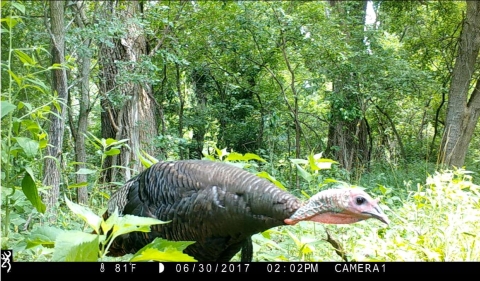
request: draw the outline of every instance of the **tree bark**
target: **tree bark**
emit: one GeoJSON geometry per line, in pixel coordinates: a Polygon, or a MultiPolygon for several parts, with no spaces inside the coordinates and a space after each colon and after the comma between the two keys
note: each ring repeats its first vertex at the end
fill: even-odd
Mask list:
{"type": "MultiPolygon", "coordinates": [[[[78,119],[76,125],[71,126],[72,135],[75,141],[75,150],[76,170],[86,168],[87,153],[85,147],[85,135],[87,131],[88,123],[88,116],[91,110],[90,102],[89,79],[92,55],[90,52],[91,39],[84,39],[82,44],[85,51],[79,53],[80,89],[78,92],[80,93],[78,119]]],[[[72,5],[73,12],[75,13],[75,22],[79,28],[84,29],[87,22],[84,9],[85,1],[77,1],[76,5],[72,5]]],[[[79,187],[76,189],[77,197],[77,202],[81,204],[87,204],[88,200],[88,192],[87,187],[79,187]]],[[[76,183],[78,184],[87,182],[87,174],[76,174],[76,183]]]]}
{"type": "Polygon", "coordinates": [[[458,53],[452,74],[452,78],[448,98],[446,122],[441,145],[438,162],[446,165],[460,167],[464,165],[469,145],[480,116],[480,80],[478,80],[475,69],[480,47],[480,2],[476,1],[466,1],[467,10],[459,41],[458,53]],[[469,94],[472,85],[476,85],[470,95],[469,94]]]}
{"type": "Polygon", "coordinates": [[[142,61],[142,56],[147,54],[147,43],[141,27],[132,20],[141,8],[139,1],[121,2],[127,7],[118,12],[115,8],[119,1],[106,1],[104,5],[105,17],[115,21],[119,20],[118,24],[124,24],[126,30],[125,34],[119,38],[111,37],[111,44],[102,44],[100,50],[100,64],[102,81],[100,87],[103,97],[101,103],[103,110],[101,117],[103,138],[112,138],[117,140],[128,139],[128,147],[123,147],[120,154],[112,157],[108,157],[105,166],[104,182],[125,181],[131,178],[133,172],[141,172],[144,168],[138,158],[138,153],[142,150],[150,154],[155,155],[156,150],[153,144],[153,140],[158,134],[155,106],[152,96],[152,90],[147,78],[135,79],[129,79],[126,75],[142,72],[137,65],[142,61]],[[113,102],[115,95],[119,95],[122,102],[119,106],[113,102]],[[121,76],[125,82],[118,84],[121,76]],[[123,178],[116,178],[119,173],[123,178]],[[113,166],[121,166],[121,169],[113,166]]]}
{"type": "MultiPolygon", "coordinates": [[[[179,138],[183,137],[184,129],[184,119],[185,101],[184,94],[182,90],[181,84],[180,65],[177,63],[175,63],[176,76],[176,80],[177,94],[179,99],[178,116],[178,136],[179,138]]],[[[185,153],[183,147],[179,147],[179,153],[180,159],[184,159],[185,157],[185,153]]]]}
{"type": "MultiPolygon", "coordinates": [[[[54,221],[56,216],[53,210],[59,198],[61,178],[60,169],[60,163],[62,163],[62,148],[65,125],[64,121],[66,116],[66,110],[65,105],[68,97],[67,86],[67,74],[65,68],[52,70],[52,87],[55,93],[58,97],[58,106],[51,108],[54,114],[50,114],[50,126],[48,130],[48,143],[44,163],[44,172],[43,185],[50,187],[42,199],[46,205],[46,213],[50,215],[50,220],[54,221]]],[[[65,1],[50,1],[50,27],[52,62],[54,64],[64,64],[65,33],[64,14],[65,1]]]]}

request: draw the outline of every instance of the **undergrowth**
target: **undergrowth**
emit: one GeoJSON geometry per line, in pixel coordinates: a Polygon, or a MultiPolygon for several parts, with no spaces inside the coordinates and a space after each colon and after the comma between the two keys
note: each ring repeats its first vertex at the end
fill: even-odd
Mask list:
{"type": "MultiPolygon", "coordinates": [[[[255,257],[258,261],[276,261],[280,260],[289,261],[476,261],[480,260],[480,240],[478,236],[480,232],[480,189],[472,180],[472,173],[465,170],[459,169],[436,172],[432,175],[428,176],[424,184],[417,184],[416,189],[409,192],[398,207],[392,208],[386,205],[382,205],[391,221],[390,226],[385,226],[379,222],[373,220],[369,220],[350,225],[321,225],[309,222],[303,222],[294,227],[280,227],[268,231],[270,239],[258,234],[253,237],[256,252],[255,257]],[[344,255],[345,259],[341,257],[327,240],[326,230],[339,243],[344,255]]],[[[387,201],[388,197],[384,197],[381,201],[387,201]]]]}
{"type": "MultiPolygon", "coordinates": [[[[294,226],[284,226],[273,228],[253,236],[254,261],[469,261],[480,260],[480,246],[478,234],[480,230],[480,190],[473,180],[473,173],[463,169],[438,171],[427,176],[423,183],[418,183],[414,186],[409,185],[402,190],[381,184],[374,185],[366,190],[375,197],[380,198],[382,207],[392,222],[387,226],[375,220],[368,220],[349,225],[327,225],[308,222],[301,222],[294,226]]],[[[148,225],[162,222],[140,221],[138,226],[132,228],[129,223],[120,222],[118,217],[106,222],[91,209],[105,211],[97,206],[92,209],[74,204],[66,196],[58,209],[58,219],[54,224],[46,225],[41,214],[30,204],[23,192],[16,190],[10,198],[11,210],[10,231],[7,237],[2,234],[2,249],[14,249],[14,258],[18,261],[53,261],[68,260],[72,261],[95,260],[109,261],[156,260],[169,261],[167,260],[186,261],[190,258],[180,253],[188,244],[170,244],[166,241],[158,241],[149,248],[143,249],[140,254],[114,258],[105,256],[111,236],[92,234],[92,229],[103,229],[105,234],[115,224],[120,225],[120,231],[116,234],[137,230],[148,231],[148,225]]],[[[299,196],[307,198],[327,186],[335,180],[323,176],[321,170],[314,167],[312,163],[318,163],[319,157],[301,160],[297,159],[293,163],[302,169],[303,185],[299,196]]],[[[258,170],[257,165],[244,165],[245,155],[231,155],[229,159],[241,160],[239,165],[280,185],[280,181],[258,170]]],[[[4,193],[9,191],[2,188],[2,217],[4,214],[4,193]]],[[[240,261],[240,254],[237,254],[232,261],[240,261]]],[[[409,184],[406,177],[405,184],[409,184]]]]}

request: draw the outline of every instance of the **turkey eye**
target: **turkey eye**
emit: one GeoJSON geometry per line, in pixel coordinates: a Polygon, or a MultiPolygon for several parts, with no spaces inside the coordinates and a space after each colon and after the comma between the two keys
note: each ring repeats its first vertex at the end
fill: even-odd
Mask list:
{"type": "Polygon", "coordinates": [[[356,200],[357,205],[360,205],[366,202],[366,199],[362,197],[357,197],[356,200]]]}

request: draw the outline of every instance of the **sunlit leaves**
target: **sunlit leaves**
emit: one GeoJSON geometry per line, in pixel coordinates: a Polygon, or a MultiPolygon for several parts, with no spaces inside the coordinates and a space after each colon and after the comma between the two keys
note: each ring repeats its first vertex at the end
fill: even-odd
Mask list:
{"type": "Polygon", "coordinates": [[[65,202],[72,212],[84,220],[88,225],[94,229],[96,233],[99,233],[100,227],[102,221],[101,217],[100,217],[94,213],[88,208],[72,202],[67,198],[65,196],[65,202]]]}
{"type": "Polygon", "coordinates": [[[35,247],[41,245],[45,247],[53,248],[55,244],[55,241],[58,235],[66,231],[58,228],[47,226],[42,226],[44,227],[39,227],[32,231],[28,238],[27,239],[27,248],[30,248],[35,247]]]}
{"type": "Polygon", "coordinates": [[[182,252],[188,246],[196,242],[193,241],[170,241],[160,238],[156,238],[156,239],[141,249],[132,257],[130,261],[155,261],[178,262],[190,262],[197,261],[192,257],[182,252]]]}
{"type": "Polygon", "coordinates": [[[53,256],[53,261],[83,262],[89,262],[98,261],[99,235],[91,234],[79,231],[67,231],[69,232],[64,232],[58,235],[55,241],[55,250],[53,256]]]}
{"type": "Polygon", "coordinates": [[[287,190],[283,184],[272,176],[266,172],[264,171],[256,173],[257,176],[263,178],[267,179],[273,183],[278,187],[283,190],[287,190]]]}

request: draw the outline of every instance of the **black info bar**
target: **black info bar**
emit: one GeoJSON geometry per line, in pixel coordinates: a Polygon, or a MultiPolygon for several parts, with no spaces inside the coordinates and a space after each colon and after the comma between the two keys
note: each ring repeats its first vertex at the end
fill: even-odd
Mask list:
{"type": "Polygon", "coordinates": [[[396,274],[441,273],[478,273],[480,269],[480,262],[237,262],[215,263],[188,262],[184,263],[176,262],[17,262],[12,261],[8,263],[2,262],[2,279],[24,274],[35,275],[44,275],[67,274],[63,276],[73,276],[77,274],[106,275],[138,274],[161,275],[214,274],[228,275],[237,274],[241,275],[256,274],[267,274],[276,275],[293,274],[297,275],[326,274],[396,274]]]}

